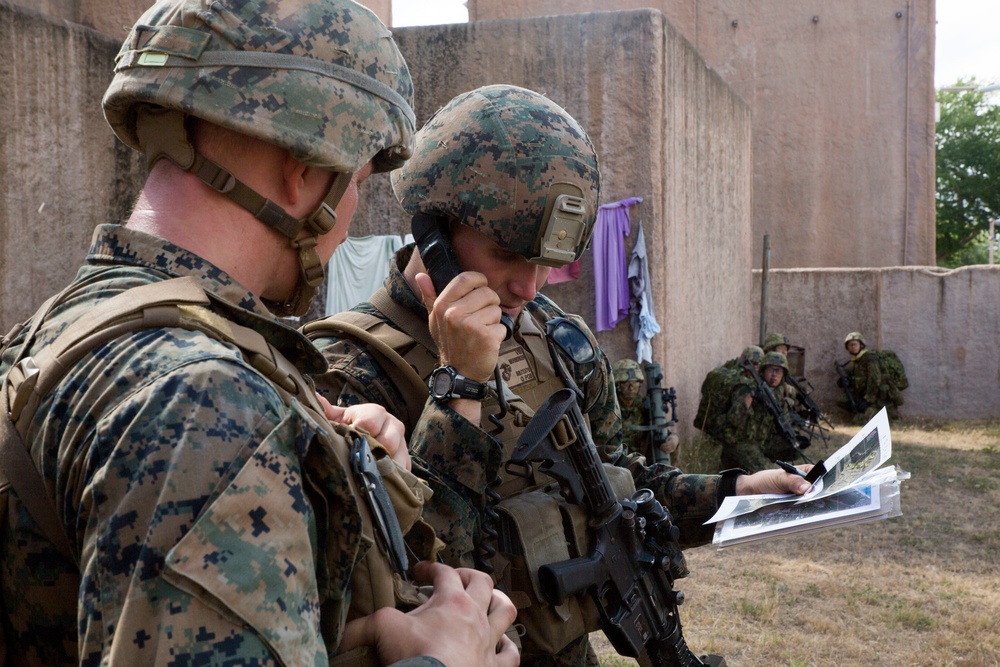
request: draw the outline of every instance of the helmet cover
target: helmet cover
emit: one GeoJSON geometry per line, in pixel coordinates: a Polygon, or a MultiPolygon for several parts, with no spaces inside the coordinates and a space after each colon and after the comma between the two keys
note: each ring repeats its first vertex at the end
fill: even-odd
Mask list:
{"type": "Polygon", "coordinates": [[[411,154],[414,126],[412,81],[404,60],[389,31],[370,10],[350,0],[161,0],[148,9],[134,26],[116,58],[115,74],[103,100],[105,116],[117,136],[127,145],[142,150],[136,130],[136,107],[150,105],[176,110],[284,148],[304,164],[352,174],[373,158],[375,172],[398,168],[411,154]]]}
{"type": "Polygon", "coordinates": [[[512,85],[492,85],[461,94],[437,111],[416,135],[413,159],[390,176],[396,197],[407,212],[446,216],[483,234],[503,248],[540,264],[559,266],[578,259],[590,242],[599,198],[599,169],[595,150],[585,130],[565,110],[541,94],[512,85]],[[562,213],[572,218],[569,224],[556,220],[562,213]]]}
{"type": "Polygon", "coordinates": [[[622,383],[632,381],[645,382],[645,377],[642,369],[638,362],[631,359],[623,359],[614,363],[613,368],[613,375],[615,383],[622,383]]]}

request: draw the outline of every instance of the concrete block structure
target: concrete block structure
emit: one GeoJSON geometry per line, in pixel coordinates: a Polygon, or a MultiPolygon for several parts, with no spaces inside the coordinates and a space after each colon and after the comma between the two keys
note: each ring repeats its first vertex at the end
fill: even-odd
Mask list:
{"type": "Polygon", "coordinates": [[[14,323],[30,315],[40,303],[71,280],[85,255],[95,225],[126,219],[146,171],[143,158],[117,141],[102,117],[101,98],[111,78],[114,58],[121,41],[80,25],[0,2],[0,50],[4,53],[0,67],[0,173],[0,327],[4,332],[14,323]]]}
{"type": "Polygon", "coordinates": [[[471,21],[533,17],[647,7],[657,8],[751,109],[753,141],[753,254],[759,258],[764,234],[770,234],[774,268],[928,265],[935,264],[934,151],[934,0],[888,3],[863,0],[789,2],[774,0],[750,3],[740,0],[468,0],[471,21]]]}
{"type": "MultiPolygon", "coordinates": [[[[906,403],[900,408],[901,415],[957,419],[1000,417],[1000,307],[1000,266],[978,265],[949,270],[926,267],[899,267],[876,269],[775,270],[768,273],[768,330],[784,333],[796,344],[805,348],[805,375],[815,387],[814,398],[822,407],[833,408],[844,393],[835,385],[834,361],[843,362],[850,357],[842,346],[846,333],[860,330],[870,347],[895,350],[904,364],[910,387],[902,393],[906,403]]],[[[754,271],[755,294],[759,294],[761,271],[754,271]]]]}

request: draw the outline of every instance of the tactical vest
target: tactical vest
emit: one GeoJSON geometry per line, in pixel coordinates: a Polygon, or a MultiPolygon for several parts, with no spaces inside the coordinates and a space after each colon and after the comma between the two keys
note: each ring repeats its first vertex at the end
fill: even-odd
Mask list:
{"type": "MultiPolygon", "coordinates": [[[[364,497],[352,472],[351,450],[364,436],[346,426],[328,422],[311,383],[275,348],[260,333],[230,321],[211,309],[212,301],[193,278],[179,278],[132,288],[102,303],[71,324],[53,342],[29,357],[22,354],[0,386],[0,515],[6,517],[11,488],[45,535],[66,559],[79,566],[77,555],[72,549],[55,506],[23,440],[39,404],[71,366],[96,347],[137,329],[174,327],[195,330],[239,348],[245,359],[273,385],[288,405],[295,398],[312,419],[331,428],[327,437],[356,498],[364,497]]],[[[324,602],[323,615],[324,625],[369,614],[385,606],[412,607],[427,599],[392,569],[386,551],[374,545],[400,540],[419,520],[423,499],[430,491],[423,482],[393,463],[381,446],[371,440],[384,486],[399,518],[386,536],[377,535],[371,507],[362,502],[357,503],[362,517],[362,548],[370,547],[351,577],[350,610],[343,608],[344,600],[324,602]]],[[[340,656],[331,656],[331,665],[378,665],[374,652],[366,647],[340,656]]],[[[26,352],[48,312],[69,289],[45,302],[34,315],[22,349],[26,352]]],[[[2,350],[24,329],[18,326],[4,338],[2,350]]],[[[421,521],[418,531],[431,534],[430,543],[434,542],[432,529],[421,521]]],[[[0,658],[9,652],[1,645],[0,658]]]]}
{"type": "MultiPolygon", "coordinates": [[[[556,608],[543,602],[537,575],[539,566],[590,553],[590,538],[583,508],[564,502],[553,480],[533,467],[529,476],[512,476],[501,468],[501,481],[493,488],[503,498],[496,508],[500,516],[500,551],[493,557],[494,579],[517,607],[519,631],[523,633],[522,654],[527,657],[555,654],[571,641],[600,628],[597,609],[586,595],[575,596],[556,608]]],[[[428,378],[439,362],[438,349],[430,335],[426,319],[394,301],[383,286],[368,301],[395,326],[370,313],[349,311],[307,324],[302,331],[312,340],[325,337],[350,338],[363,345],[395,383],[406,403],[408,434],[419,418],[429,394],[428,378]]],[[[503,444],[505,462],[510,458],[519,436],[539,405],[565,385],[553,367],[545,336],[525,310],[513,337],[501,344],[498,363],[506,392],[508,410],[499,433],[489,417],[501,412],[495,386],[483,403],[481,427],[503,444]]],[[[627,498],[634,492],[634,482],[628,470],[605,463],[605,469],[620,498],[627,498]]]]}

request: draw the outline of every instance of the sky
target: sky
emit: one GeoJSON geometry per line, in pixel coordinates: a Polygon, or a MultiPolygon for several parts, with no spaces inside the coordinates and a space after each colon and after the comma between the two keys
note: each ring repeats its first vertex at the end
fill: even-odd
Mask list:
{"type": "MultiPolygon", "coordinates": [[[[935,55],[935,87],[952,85],[960,78],[975,76],[977,82],[984,84],[1000,84],[1000,0],[935,0],[937,19],[935,55]]],[[[419,25],[464,22],[469,19],[464,0],[393,0],[393,21],[396,26],[419,25]]]]}

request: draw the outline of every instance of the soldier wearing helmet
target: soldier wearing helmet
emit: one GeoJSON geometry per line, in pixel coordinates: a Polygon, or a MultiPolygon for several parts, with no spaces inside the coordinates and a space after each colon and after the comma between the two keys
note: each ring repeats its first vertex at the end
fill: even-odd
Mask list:
{"type": "Polygon", "coordinates": [[[105,115],[119,139],[146,154],[150,173],[126,225],[101,225],[73,284],[39,309],[28,326],[4,338],[0,359],[5,444],[28,452],[26,474],[3,473],[0,554],[8,570],[2,586],[7,658],[12,664],[337,664],[517,664],[516,647],[502,635],[516,610],[483,573],[424,563],[415,572],[435,585],[429,600],[409,580],[401,534],[431,528],[418,522],[422,483],[409,473],[401,424],[378,405],[335,409],[319,400],[303,374],[326,366],[307,338],[275,317],[303,311],[330,255],[348,230],[360,186],[369,173],[399,167],[411,153],[414,118],[410,74],[389,32],[370,11],[350,0],[160,0],[139,19],[121,49],[104,102],[105,115]],[[404,603],[420,608],[418,614],[369,614],[379,608],[404,603]],[[386,489],[409,514],[370,496],[369,489],[386,489]]]}
{"type": "Polygon", "coordinates": [[[789,338],[783,334],[779,333],[770,333],[765,338],[762,348],[765,353],[772,352],[779,352],[784,355],[787,355],[791,344],[789,338]]]}
{"type": "Polygon", "coordinates": [[[724,432],[721,438],[721,466],[726,467],[738,467],[749,471],[770,470],[776,460],[792,461],[799,452],[785,439],[774,415],[766,406],[761,392],[771,391],[786,423],[792,424],[792,402],[787,395],[784,382],[788,369],[787,357],[779,352],[769,352],[762,355],[758,375],[747,383],[738,386],[729,413],[726,417],[724,432]]]}
{"type": "MultiPolygon", "coordinates": [[[[643,466],[643,460],[622,450],[622,420],[615,395],[611,365],[585,323],[539,293],[551,268],[576,260],[589,244],[598,205],[600,180],[596,152],[583,127],[565,110],[541,94],[517,86],[493,85],[460,94],[435,113],[416,135],[413,159],[392,175],[393,190],[404,209],[421,225],[433,218],[453,251],[458,275],[437,290],[419,249],[411,245],[398,252],[382,290],[351,311],[304,327],[329,362],[327,374],[317,378],[317,389],[335,404],[380,402],[393,414],[404,415],[408,434],[423,428],[426,435],[408,439],[416,464],[435,492],[423,514],[447,545],[441,554],[449,564],[492,567],[507,589],[518,592],[518,623],[525,627],[521,664],[597,665],[596,657],[587,640],[586,601],[572,598],[562,612],[545,605],[503,562],[509,555],[525,569],[525,553],[492,557],[489,514],[498,494],[515,522],[519,521],[515,508],[505,503],[548,479],[536,469],[526,476],[509,474],[503,465],[535,409],[571,378],[587,397],[583,408],[601,457],[632,484],[660,489],[687,545],[703,544],[712,538],[703,522],[725,495],[767,488],[803,492],[802,484],[786,473],[748,477],[734,470],[723,475],[685,475],[667,465],[643,466]],[[557,318],[570,318],[597,353],[595,360],[578,364],[559,351],[553,358],[546,343],[546,325],[557,318]],[[512,336],[506,340],[501,313],[513,318],[512,336]]],[[[534,545],[542,517],[526,518],[523,540],[534,545]]],[[[440,263],[427,261],[437,274],[440,263]]]]}
{"type": "Polygon", "coordinates": [[[838,380],[838,385],[845,390],[846,399],[840,406],[854,414],[857,422],[866,423],[881,409],[885,406],[889,419],[899,418],[899,408],[904,402],[901,392],[909,386],[903,365],[896,353],[887,349],[877,350],[867,348],[863,335],[859,332],[851,332],[845,337],[844,346],[851,357],[847,363],[837,365],[844,376],[838,380]]]}
{"type": "Polygon", "coordinates": [[[613,364],[613,375],[616,393],[621,414],[623,431],[623,444],[628,452],[641,455],[661,461],[669,462],[671,453],[675,451],[679,443],[679,437],[670,431],[668,425],[662,426],[661,442],[654,441],[651,437],[652,420],[646,392],[646,377],[640,364],[632,359],[622,359],[613,364]],[[652,446],[656,447],[655,451],[650,450],[652,446]]]}

